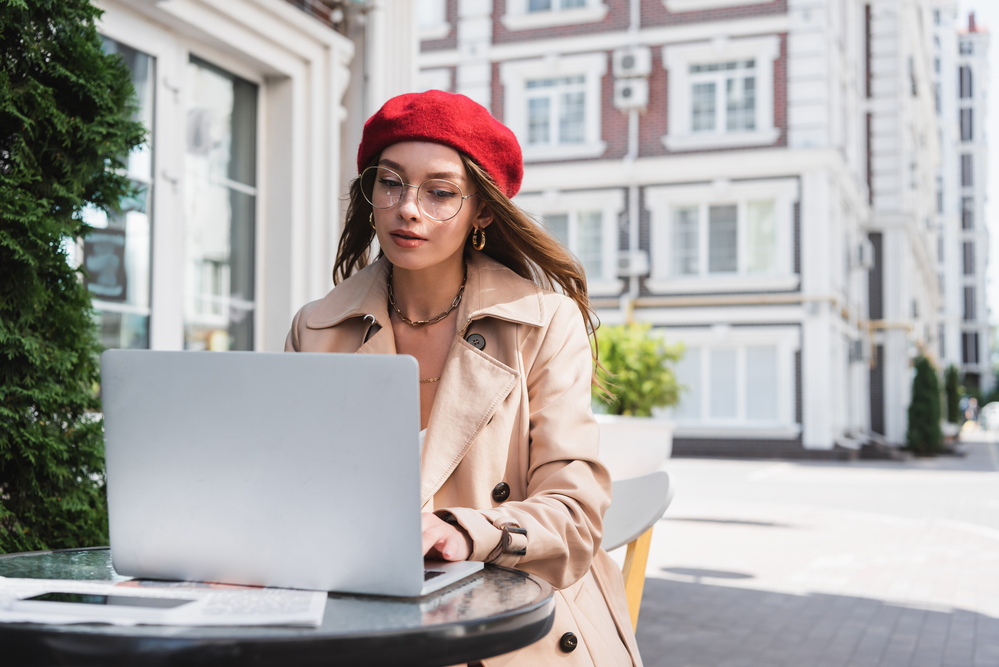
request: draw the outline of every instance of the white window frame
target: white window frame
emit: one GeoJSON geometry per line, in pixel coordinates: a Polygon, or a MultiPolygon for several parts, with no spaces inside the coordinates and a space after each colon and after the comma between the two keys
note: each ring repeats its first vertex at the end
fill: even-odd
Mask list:
{"type": "Polygon", "coordinates": [[[671,12],[685,12],[734,7],[741,7],[750,5],[767,4],[773,2],[773,0],[662,0],[663,5],[671,12]]]}
{"type": "Polygon", "coordinates": [[[504,122],[516,135],[522,147],[525,162],[547,161],[601,157],[606,149],[606,143],[602,139],[601,109],[602,105],[602,78],[608,71],[608,53],[594,53],[568,56],[503,62],[500,66],[500,79],[504,87],[504,122]],[[585,122],[584,142],[575,144],[528,146],[527,80],[584,75],[586,117],[585,122]]]}
{"type": "Polygon", "coordinates": [[[728,437],[790,439],[801,434],[801,425],[796,423],[795,386],[795,354],[800,348],[800,330],[795,327],[736,327],[725,325],[717,325],[711,327],[654,329],[670,343],[681,343],[688,348],[698,348],[701,354],[700,377],[700,419],[678,419],[673,408],[663,410],[659,415],[676,421],[675,437],[728,437]],[[752,346],[776,346],[777,415],[774,421],[747,420],[746,348],[752,346]],[[714,418],[710,416],[710,352],[716,349],[734,349],[736,353],[736,418],[714,418]]]}
{"type": "Polygon", "coordinates": [[[585,7],[560,8],[560,0],[552,0],[553,9],[549,11],[528,12],[528,0],[507,0],[506,7],[506,12],[500,19],[506,29],[512,31],[525,30],[600,22],[605,18],[608,11],[608,6],[599,0],[587,0],[585,7]]]}
{"type": "Polygon", "coordinates": [[[419,15],[415,16],[417,24],[418,38],[421,41],[429,41],[442,39],[446,38],[450,35],[452,26],[447,21],[447,0],[418,0],[415,4],[414,10],[418,12],[428,11],[432,9],[436,14],[434,23],[421,24],[419,15]],[[425,6],[429,3],[433,3],[431,7],[425,6]]]}
{"type": "Polygon", "coordinates": [[[798,181],[793,179],[732,182],[724,181],[695,185],[649,187],[645,189],[646,208],[650,211],[651,274],[645,283],[649,289],[657,294],[703,292],[733,292],[795,289],[801,280],[793,268],[793,205],[798,199],[798,181]],[[746,206],[748,201],[774,200],[776,220],[776,270],[767,274],[746,273],[745,269],[748,258],[746,227],[746,206]],[[737,269],[735,273],[708,274],[707,210],[711,205],[732,205],[738,206],[737,269]],[[672,209],[683,206],[700,207],[699,260],[700,273],[690,276],[674,275],[672,264],[673,222],[672,209]]]}
{"type": "Polygon", "coordinates": [[[420,92],[425,92],[429,90],[439,90],[447,92],[452,92],[453,86],[453,74],[451,68],[444,68],[424,69],[419,71],[418,76],[418,86],[420,92]]]}
{"type": "Polygon", "coordinates": [[[661,138],[664,145],[669,151],[681,151],[768,145],[772,144],[780,137],[780,130],[774,125],[774,61],[780,56],[780,37],[775,34],[763,37],[740,39],[717,39],[711,42],[662,47],[662,65],[668,72],[668,133],[661,138]],[[702,65],[751,59],[755,61],[756,113],[756,129],[751,131],[724,132],[692,132],[691,65],[702,65]]]}
{"type": "MultiPolygon", "coordinates": [[[[587,291],[592,296],[616,296],[624,289],[624,282],[617,277],[618,241],[618,220],[625,207],[625,192],[620,189],[598,191],[572,192],[549,191],[544,193],[519,195],[515,200],[518,205],[537,219],[539,223],[543,223],[543,215],[568,214],[571,219],[580,212],[598,210],[602,212],[603,233],[602,256],[603,275],[597,276],[587,276],[587,291]]],[[[569,251],[575,253],[576,249],[570,246],[569,251]]]]}

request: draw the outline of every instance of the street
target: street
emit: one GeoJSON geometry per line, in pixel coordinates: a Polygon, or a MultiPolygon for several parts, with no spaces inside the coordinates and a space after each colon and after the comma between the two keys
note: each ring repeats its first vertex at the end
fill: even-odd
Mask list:
{"type": "Polygon", "coordinates": [[[907,666],[999,666],[999,445],[984,436],[966,443],[968,454],[910,461],[800,462],[687,459],[670,460],[668,467],[677,489],[675,500],[654,531],[637,637],[644,661],[648,667],[907,666]]]}

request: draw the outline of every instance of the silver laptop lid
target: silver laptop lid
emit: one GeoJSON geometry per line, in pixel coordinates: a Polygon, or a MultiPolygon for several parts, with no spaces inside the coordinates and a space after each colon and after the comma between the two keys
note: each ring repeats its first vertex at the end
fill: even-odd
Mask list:
{"type": "Polygon", "coordinates": [[[215,581],[387,595],[419,595],[423,584],[420,519],[418,366],[414,358],[400,355],[299,354],[106,351],[101,357],[111,549],[116,571],[138,577],[215,581]]]}

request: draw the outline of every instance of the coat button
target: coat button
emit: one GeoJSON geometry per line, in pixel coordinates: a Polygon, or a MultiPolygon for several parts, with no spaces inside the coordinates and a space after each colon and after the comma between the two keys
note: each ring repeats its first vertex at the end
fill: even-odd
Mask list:
{"type": "Polygon", "coordinates": [[[481,351],[485,349],[486,343],[485,339],[481,334],[473,333],[466,337],[466,341],[471,345],[477,349],[481,351]]]}
{"type": "Polygon", "coordinates": [[[501,482],[495,486],[492,492],[492,497],[495,502],[501,503],[508,499],[510,495],[510,488],[508,484],[504,482],[501,482]]]}
{"type": "Polygon", "coordinates": [[[564,653],[569,653],[575,650],[578,644],[578,638],[571,632],[567,632],[560,637],[559,646],[564,653]]]}

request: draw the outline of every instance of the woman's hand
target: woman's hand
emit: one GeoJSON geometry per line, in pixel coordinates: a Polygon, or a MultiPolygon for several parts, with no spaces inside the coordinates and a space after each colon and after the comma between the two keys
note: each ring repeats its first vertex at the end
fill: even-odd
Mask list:
{"type": "Polygon", "coordinates": [[[460,561],[467,560],[471,554],[472,548],[472,541],[466,532],[459,526],[449,524],[432,513],[422,513],[422,541],[424,557],[449,561],[460,561]]]}

